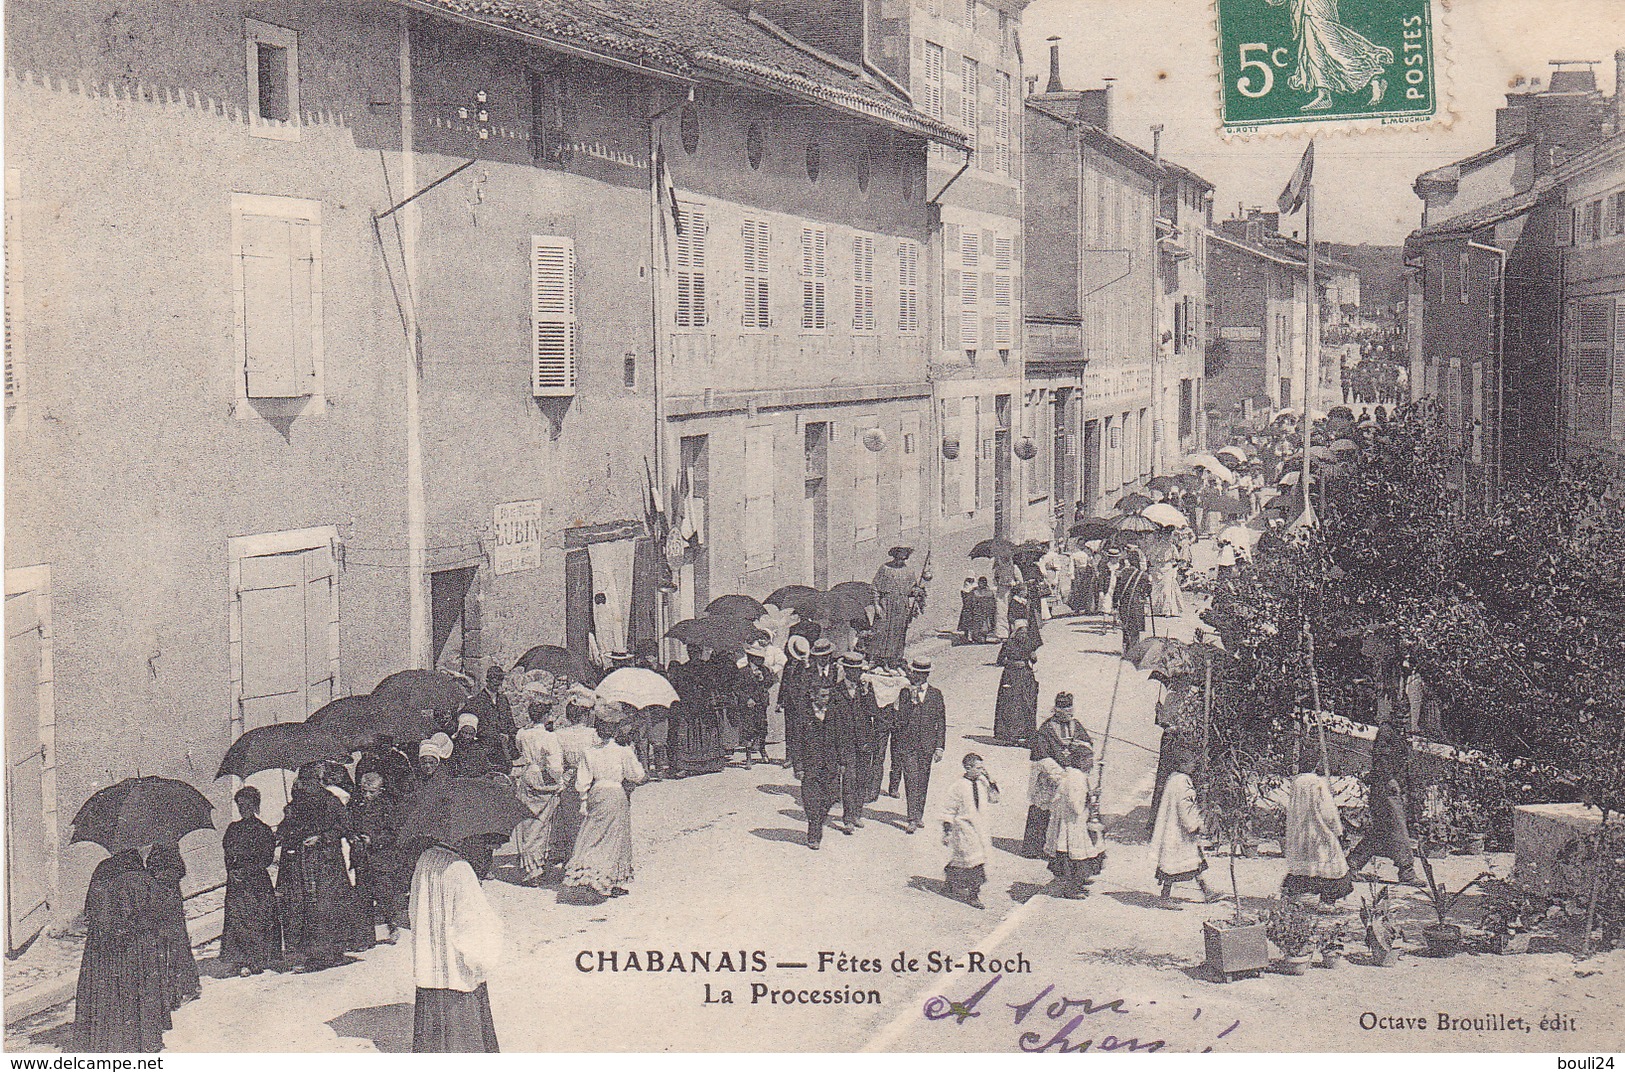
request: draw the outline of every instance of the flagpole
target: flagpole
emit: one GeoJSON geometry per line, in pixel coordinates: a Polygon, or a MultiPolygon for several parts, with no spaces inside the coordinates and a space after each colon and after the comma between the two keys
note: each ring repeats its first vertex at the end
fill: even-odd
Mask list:
{"type": "Polygon", "coordinates": [[[1318,318],[1318,296],[1316,282],[1316,263],[1314,229],[1314,185],[1312,171],[1305,188],[1305,230],[1308,289],[1306,306],[1305,371],[1302,390],[1303,396],[1303,415],[1301,426],[1303,457],[1301,487],[1304,504],[1303,517],[1313,519],[1310,491],[1310,455],[1312,426],[1310,400],[1313,380],[1315,326],[1318,318]]]}

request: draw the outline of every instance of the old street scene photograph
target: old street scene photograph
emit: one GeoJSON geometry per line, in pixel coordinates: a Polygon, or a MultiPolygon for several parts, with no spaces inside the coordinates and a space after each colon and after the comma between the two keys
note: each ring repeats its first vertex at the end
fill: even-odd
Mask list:
{"type": "Polygon", "coordinates": [[[4,1045],[8,1053],[814,1052],[1604,1052],[1619,1050],[1625,984],[1625,9],[1607,0],[13,0],[4,6],[4,1045]]]}

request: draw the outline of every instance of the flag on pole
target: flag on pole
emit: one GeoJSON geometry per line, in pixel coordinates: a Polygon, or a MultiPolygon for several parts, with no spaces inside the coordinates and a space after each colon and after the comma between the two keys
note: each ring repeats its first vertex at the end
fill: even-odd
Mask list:
{"type": "Polygon", "coordinates": [[[655,160],[656,176],[659,185],[662,209],[670,213],[676,235],[683,235],[683,223],[679,210],[677,193],[666,162],[663,144],[657,145],[655,160]]]}
{"type": "Polygon", "coordinates": [[[1303,155],[1297,168],[1288,184],[1278,198],[1278,210],[1283,215],[1290,215],[1297,212],[1303,205],[1312,177],[1314,158],[1314,142],[1311,140],[1303,155]]]}

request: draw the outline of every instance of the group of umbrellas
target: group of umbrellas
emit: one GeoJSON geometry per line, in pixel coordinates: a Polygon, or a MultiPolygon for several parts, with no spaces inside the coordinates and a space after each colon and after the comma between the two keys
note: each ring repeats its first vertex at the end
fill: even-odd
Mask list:
{"type": "Polygon", "coordinates": [[[763,602],[741,594],[724,595],[712,601],[701,616],[677,622],[664,635],[691,648],[709,648],[725,654],[739,655],[752,645],[770,642],[773,636],[756,623],[771,613],[770,608],[792,613],[800,620],[814,622],[825,628],[871,622],[880,598],[872,584],[847,580],[822,591],[806,585],[786,585],[774,591],[763,602]]]}

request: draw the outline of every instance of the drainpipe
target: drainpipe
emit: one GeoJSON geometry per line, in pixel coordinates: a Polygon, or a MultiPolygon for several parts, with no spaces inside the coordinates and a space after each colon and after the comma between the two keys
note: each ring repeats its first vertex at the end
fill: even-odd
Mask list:
{"type": "MultiPolygon", "coordinates": [[[[416,668],[432,669],[431,626],[426,572],[426,492],[424,479],[420,400],[421,336],[414,303],[409,300],[405,305],[409,351],[405,371],[407,579],[408,599],[408,666],[416,668]]],[[[401,99],[402,189],[408,191],[416,189],[414,146],[414,116],[411,45],[411,13],[402,11],[399,16],[399,71],[401,99]]],[[[417,207],[404,204],[399,213],[403,240],[403,269],[409,294],[419,293],[416,283],[419,219],[417,207]]]]}
{"type": "Polygon", "coordinates": [[[1504,291],[1508,253],[1503,249],[1469,240],[1467,247],[1496,255],[1498,262],[1494,292],[1491,298],[1496,311],[1497,325],[1494,378],[1494,432],[1492,458],[1489,468],[1493,475],[1488,488],[1492,502],[1501,486],[1504,425],[1503,414],[1503,388],[1504,348],[1506,315],[1504,291]]]}

